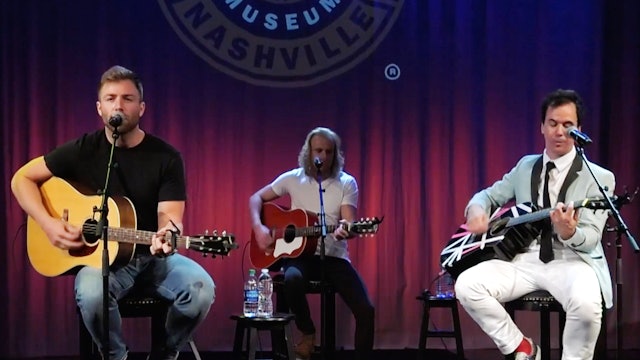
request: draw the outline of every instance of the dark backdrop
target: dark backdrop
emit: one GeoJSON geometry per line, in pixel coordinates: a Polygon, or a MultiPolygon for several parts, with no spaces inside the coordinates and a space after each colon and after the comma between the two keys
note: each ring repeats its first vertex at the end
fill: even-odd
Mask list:
{"type": "MultiPolygon", "coordinates": [[[[339,5],[332,1],[246,2],[267,6],[318,7],[332,2],[336,7],[326,22],[343,16],[342,10],[359,2],[360,10],[372,5],[387,14],[402,6],[398,18],[378,16],[377,33],[369,28],[357,40],[345,26],[355,49],[366,35],[372,39],[349,58],[312,75],[270,80],[270,75],[287,72],[287,67],[250,74],[216,65],[216,58],[192,43],[160,6],[172,1],[41,1],[8,0],[0,3],[0,50],[2,145],[0,234],[5,236],[1,243],[0,330],[3,335],[1,355],[20,357],[77,354],[77,320],[72,293],[73,277],[46,278],[33,271],[26,254],[25,216],[10,193],[10,176],[29,159],[101,125],[95,112],[96,86],[102,72],[115,63],[128,67],[142,75],[148,111],[142,120],[142,128],[171,142],[185,158],[189,197],[185,221],[187,235],[215,229],[233,231],[242,247],[224,259],[201,258],[198,253],[185,251],[213,275],[217,285],[216,303],[195,336],[201,350],[230,350],[234,327],[228,315],[241,311],[243,275],[251,264],[243,248],[250,236],[247,197],[283,171],[295,167],[297,154],[307,132],[317,126],[330,126],[343,137],[347,171],[360,180],[360,216],[386,216],[376,237],[351,241],[351,259],[361,273],[377,307],[375,348],[400,348],[417,346],[420,306],[414,297],[438,275],[440,250],[463,219],[463,209],[470,195],[496,180],[524,154],[540,152],[543,144],[539,129],[539,104],[545,93],[558,88],[572,88],[582,93],[589,111],[582,128],[595,142],[586,152],[589,158],[616,172],[618,189],[640,186],[638,131],[640,87],[640,3],[635,1],[506,1],[344,1],[339,5]],[[385,67],[396,64],[401,74],[397,80],[385,79],[385,67]]],[[[626,239],[622,239],[624,348],[638,348],[640,264],[626,239]]],[[[147,325],[137,321],[124,323],[132,350],[145,349],[149,343],[147,325]]],[[[343,303],[339,301],[338,346],[352,347],[353,321],[343,303]]],[[[463,312],[466,348],[490,348],[494,346],[463,312]]],[[[640,227],[637,203],[621,211],[631,229],[637,234],[640,227]]],[[[616,343],[615,308],[609,312],[608,333],[611,345],[616,343]]],[[[537,336],[537,320],[522,316],[526,333],[537,336]]],[[[435,316],[435,326],[447,327],[448,316],[435,316]]],[[[614,274],[615,246],[606,249],[614,274]]],[[[221,4],[225,1],[185,1],[196,4],[221,4]]],[[[609,246],[615,239],[610,233],[602,240],[609,246]]],[[[316,68],[327,63],[318,54],[316,68]]],[[[310,34],[291,32],[296,37],[310,34]]]]}

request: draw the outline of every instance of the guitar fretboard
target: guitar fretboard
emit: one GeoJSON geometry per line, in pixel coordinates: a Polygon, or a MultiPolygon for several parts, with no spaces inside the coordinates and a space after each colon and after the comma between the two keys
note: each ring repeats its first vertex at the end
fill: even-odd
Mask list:
{"type": "MultiPolygon", "coordinates": [[[[295,237],[303,236],[308,237],[314,237],[322,235],[322,227],[319,225],[316,226],[296,228],[295,235],[295,237]]],[[[338,225],[327,225],[326,228],[327,229],[327,233],[331,233],[335,231],[337,229],[338,225]]]]}
{"type": "MultiPolygon", "coordinates": [[[[510,218],[506,226],[511,227],[526,223],[534,223],[549,217],[551,212],[555,208],[548,208],[526,214],[516,217],[510,218]]],[[[574,201],[572,203],[575,209],[583,207],[583,201],[574,201]]]]}
{"type": "MultiPolygon", "coordinates": [[[[118,242],[136,244],[150,245],[155,232],[149,231],[125,228],[108,227],[108,234],[109,240],[118,242]]],[[[188,249],[189,237],[187,236],[178,236],[176,242],[176,249],[183,248],[188,249]]],[[[97,224],[88,223],[83,224],[83,233],[88,233],[95,234],[97,228],[97,224]]]]}

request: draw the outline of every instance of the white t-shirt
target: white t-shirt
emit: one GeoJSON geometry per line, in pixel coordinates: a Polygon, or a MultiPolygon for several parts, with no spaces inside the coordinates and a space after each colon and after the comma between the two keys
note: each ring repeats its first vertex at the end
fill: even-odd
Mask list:
{"type": "MultiPolygon", "coordinates": [[[[320,210],[319,184],[315,178],[306,175],[301,167],[284,173],[277,177],[271,184],[273,191],[279,196],[289,195],[291,199],[291,209],[301,209],[318,214],[320,210]]],[[[358,190],[357,183],[354,177],[341,170],[337,178],[329,178],[322,181],[326,225],[335,225],[339,223],[340,217],[340,206],[345,205],[350,205],[357,208],[358,196],[358,190]]],[[[328,233],[325,239],[325,255],[349,260],[347,246],[347,241],[336,241],[332,234],[328,233]]],[[[320,255],[320,240],[315,253],[320,255]]]]}

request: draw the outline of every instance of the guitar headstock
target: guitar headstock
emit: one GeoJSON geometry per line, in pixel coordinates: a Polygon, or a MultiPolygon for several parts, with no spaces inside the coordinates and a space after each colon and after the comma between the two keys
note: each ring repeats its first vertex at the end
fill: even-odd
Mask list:
{"type": "Polygon", "coordinates": [[[630,204],[638,193],[639,189],[637,187],[635,190],[632,194],[629,194],[628,188],[625,186],[624,190],[624,194],[616,196],[614,196],[613,202],[614,206],[618,209],[620,209],[623,205],[630,204]]]}
{"type": "Polygon", "coordinates": [[[379,227],[379,224],[383,221],[384,217],[380,218],[375,217],[373,218],[362,218],[358,221],[356,221],[350,224],[348,230],[350,233],[354,233],[358,234],[363,235],[373,234],[377,232],[379,227]]]}
{"type": "MultiPolygon", "coordinates": [[[[580,201],[576,202],[576,207],[584,207],[589,209],[598,210],[606,210],[610,209],[609,204],[604,198],[600,197],[596,197],[594,198],[587,198],[580,201]]],[[[614,196],[610,197],[611,202],[616,209],[620,209],[623,205],[631,203],[631,202],[637,193],[637,189],[631,196],[626,189],[623,195],[614,196]]]]}
{"type": "Polygon", "coordinates": [[[576,207],[582,207],[594,210],[605,210],[609,208],[607,201],[601,197],[596,197],[592,198],[586,198],[580,201],[578,201],[573,205],[576,207]]]}
{"type": "Polygon", "coordinates": [[[187,248],[207,254],[226,256],[230,251],[238,248],[238,245],[235,241],[235,236],[224,231],[220,235],[216,230],[211,234],[205,231],[205,234],[193,236],[189,237],[189,242],[187,248]]]}

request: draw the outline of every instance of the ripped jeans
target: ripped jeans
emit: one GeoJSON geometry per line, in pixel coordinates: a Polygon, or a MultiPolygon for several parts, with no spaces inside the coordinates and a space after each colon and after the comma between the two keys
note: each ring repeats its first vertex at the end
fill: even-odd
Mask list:
{"type": "MultiPolygon", "coordinates": [[[[108,314],[109,318],[109,354],[103,359],[119,360],[124,359],[127,353],[127,347],[122,337],[121,320],[117,302],[128,294],[133,288],[146,294],[162,298],[172,303],[169,308],[165,327],[167,336],[163,351],[178,351],[187,341],[195,329],[205,318],[215,297],[215,286],[211,277],[199,264],[187,257],[176,254],[163,258],[147,255],[134,257],[127,265],[110,271],[109,282],[108,314]]],[[[103,315],[103,282],[101,269],[86,266],[78,272],[75,281],[75,297],[85,325],[102,353],[103,315]]]]}

